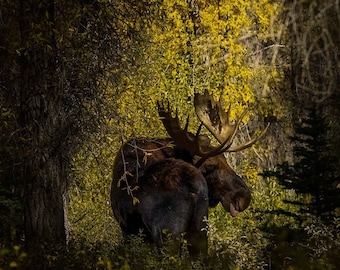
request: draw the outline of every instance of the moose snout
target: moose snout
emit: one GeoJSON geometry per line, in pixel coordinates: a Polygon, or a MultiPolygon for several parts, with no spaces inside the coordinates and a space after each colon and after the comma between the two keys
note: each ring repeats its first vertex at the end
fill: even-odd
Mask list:
{"type": "Polygon", "coordinates": [[[251,194],[250,190],[241,179],[242,182],[237,181],[239,185],[234,185],[234,189],[233,187],[221,200],[222,204],[226,211],[230,212],[230,214],[234,217],[240,212],[244,211],[249,205],[251,201],[251,194]]]}

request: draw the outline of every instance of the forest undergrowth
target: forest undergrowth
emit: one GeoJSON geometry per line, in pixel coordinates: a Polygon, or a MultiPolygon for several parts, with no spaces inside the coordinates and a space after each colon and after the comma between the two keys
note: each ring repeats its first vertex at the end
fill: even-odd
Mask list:
{"type": "MultiPolygon", "coordinates": [[[[274,191],[272,183],[270,188],[253,187],[253,202],[249,209],[235,218],[231,217],[220,205],[210,210],[208,231],[209,239],[209,248],[207,256],[194,258],[189,256],[186,247],[186,243],[182,238],[180,250],[171,240],[161,250],[150,244],[144,243],[142,235],[123,239],[120,231],[111,213],[110,205],[104,210],[91,211],[91,206],[87,210],[87,214],[81,220],[73,220],[70,240],[67,250],[61,248],[50,253],[48,245],[41,245],[39,252],[28,253],[20,242],[11,246],[0,245],[0,269],[124,269],[229,269],[233,270],[242,269],[339,269],[338,255],[340,251],[339,231],[340,221],[336,218],[332,223],[325,225],[320,220],[312,219],[301,224],[291,217],[267,211],[275,198],[269,199],[274,191]]],[[[278,185],[276,186],[277,192],[281,192],[278,185]]]]}

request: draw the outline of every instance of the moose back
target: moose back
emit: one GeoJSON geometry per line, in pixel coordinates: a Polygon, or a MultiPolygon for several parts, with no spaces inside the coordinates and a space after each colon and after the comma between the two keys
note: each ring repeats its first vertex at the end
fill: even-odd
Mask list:
{"type": "Polygon", "coordinates": [[[245,112],[231,124],[229,120],[230,106],[227,111],[222,110],[221,104],[213,100],[207,92],[203,95],[196,94],[194,101],[196,112],[201,124],[195,135],[187,131],[188,120],[183,130],[180,125],[178,116],[172,117],[169,107],[169,104],[167,110],[163,104],[158,105],[159,115],[170,137],[166,139],[157,139],[140,138],[131,140],[123,145],[117,154],[115,161],[111,191],[111,202],[114,215],[125,235],[142,233],[147,241],[154,243],[161,247],[166,237],[165,231],[175,237],[183,233],[187,240],[189,252],[193,255],[207,252],[207,230],[208,208],[216,206],[219,202],[233,216],[246,209],[252,200],[250,190],[245,183],[230,167],[226,161],[224,153],[240,151],[251,146],[264,135],[268,127],[257,137],[245,143],[234,147],[232,143],[245,112]],[[204,125],[220,144],[213,147],[208,137],[200,134],[202,125],[204,125]]]}

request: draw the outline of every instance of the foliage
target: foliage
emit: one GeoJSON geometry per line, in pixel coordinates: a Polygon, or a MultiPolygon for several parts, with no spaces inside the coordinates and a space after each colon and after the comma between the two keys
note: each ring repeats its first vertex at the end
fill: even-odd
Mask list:
{"type": "Polygon", "coordinates": [[[77,243],[81,239],[85,239],[89,243],[94,243],[100,241],[105,241],[109,242],[114,246],[121,237],[121,233],[112,214],[110,202],[110,194],[113,158],[115,153],[109,150],[112,145],[112,141],[105,137],[101,142],[100,146],[91,144],[81,152],[74,158],[72,173],[74,180],[70,190],[69,219],[71,226],[71,241],[77,243]],[[90,152],[91,156],[86,155],[90,152]]]}
{"type": "Polygon", "coordinates": [[[71,160],[85,142],[98,139],[95,132],[106,126],[106,121],[114,115],[113,105],[108,97],[108,84],[114,89],[113,85],[117,84],[131,62],[127,59],[137,55],[128,49],[133,39],[138,40],[137,32],[141,27],[145,10],[143,2],[122,1],[118,4],[114,4],[109,1],[84,1],[78,2],[42,0],[14,1],[0,0],[1,18],[0,24],[1,42],[0,102],[1,108],[8,108],[12,116],[14,132],[8,134],[10,139],[4,148],[10,155],[5,156],[5,166],[12,161],[11,167],[5,168],[8,175],[4,177],[11,189],[10,193],[19,194],[23,207],[25,234],[25,242],[39,245],[41,241],[66,243],[67,233],[67,200],[70,179],[69,174],[71,160]]]}
{"type": "MultiPolygon", "coordinates": [[[[158,10],[158,16],[150,24],[145,33],[150,41],[140,52],[142,57],[143,65],[137,64],[138,68],[129,77],[125,77],[123,86],[128,90],[117,100],[121,105],[119,112],[125,122],[121,121],[123,134],[128,137],[134,134],[153,136],[152,132],[159,135],[156,107],[156,101],[167,99],[171,105],[177,109],[180,118],[193,114],[192,101],[195,92],[203,93],[207,89],[216,99],[221,96],[222,101],[227,108],[229,103],[233,103],[232,117],[240,114],[244,107],[252,106],[256,103],[256,99],[263,101],[257,90],[263,87],[261,76],[278,77],[277,71],[272,73],[259,54],[257,61],[258,65],[254,67],[254,55],[250,50],[250,44],[258,44],[262,42],[260,33],[270,27],[270,19],[264,20],[264,10],[275,16],[277,5],[271,4],[267,0],[257,1],[208,1],[163,1],[158,10]],[[264,23],[260,27],[256,27],[257,20],[264,23]],[[128,128],[134,125],[134,133],[128,128]]],[[[191,126],[196,125],[194,119],[191,126]]]]}
{"type": "MultiPolygon", "coordinates": [[[[261,29],[255,28],[255,21],[264,19],[264,11],[272,10],[274,15],[276,6],[270,6],[268,1],[255,1],[250,5],[247,1],[215,3],[208,3],[198,2],[198,9],[200,20],[195,27],[191,14],[192,7],[185,1],[163,1],[159,6],[144,32],[144,39],[149,41],[143,46],[138,47],[139,58],[134,58],[134,68],[130,62],[128,66],[130,74],[121,76],[121,82],[113,89],[107,89],[115,105],[115,115],[106,119],[108,126],[106,132],[96,145],[88,144],[74,159],[74,176],[76,180],[72,188],[71,194],[70,221],[73,226],[73,231],[91,237],[105,225],[99,223],[99,217],[108,217],[104,223],[112,223],[108,202],[111,177],[110,172],[114,156],[118,150],[120,144],[132,136],[142,136],[153,137],[166,136],[164,130],[160,130],[160,123],[156,110],[156,101],[167,99],[177,110],[180,117],[193,114],[193,94],[208,89],[218,97],[222,94],[222,98],[226,104],[233,101],[233,117],[239,114],[244,105],[255,104],[254,95],[255,88],[250,87],[256,75],[253,71],[253,67],[249,60],[250,53],[245,42],[241,41],[243,36],[249,32],[255,41],[257,34],[269,27],[270,21],[266,20],[261,29]],[[105,205],[105,209],[97,210],[100,205],[105,205]],[[218,24],[213,23],[215,19],[218,24]]],[[[190,122],[192,131],[197,123],[196,117],[192,117],[190,122]]],[[[110,229],[112,239],[117,238],[117,233],[110,229]]],[[[133,48],[139,44],[132,44],[133,48]]]]}
{"type": "MultiPolygon", "coordinates": [[[[0,248],[0,269],[34,269],[38,267],[64,269],[261,269],[265,268],[300,269],[338,269],[339,239],[339,225],[313,221],[301,228],[295,221],[299,206],[285,204],[283,200],[294,200],[298,197],[293,191],[285,190],[274,180],[259,177],[258,172],[283,160],[290,160],[291,152],[283,137],[291,132],[291,122],[299,117],[300,101],[308,101],[305,94],[308,90],[320,100],[328,99],[328,113],[338,116],[337,64],[338,36],[338,1],[309,0],[305,1],[240,0],[234,1],[130,1],[40,1],[43,5],[35,10],[19,8],[32,1],[0,0],[0,59],[0,132],[0,181],[1,224],[1,236],[10,236],[8,241],[2,238],[0,248]],[[244,107],[252,107],[258,115],[253,126],[258,127],[265,117],[273,123],[262,146],[255,146],[243,153],[233,154],[228,157],[252,188],[253,200],[250,208],[235,219],[229,218],[220,206],[210,211],[209,226],[209,255],[204,259],[191,260],[186,253],[173,254],[167,245],[162,254],[136,236],[123,243],[110,209],[109,196],[112,163],[121,143],[132,136],[166,136],[156,113],[156,101],[168,99],[181,117],[194,114],[192,104],[193,94],[208,89],[216,98],[221,96],[224,105],[233,104],[233,117],[240,114],[244,107]],[[22,208],[12,187],[20,180],[16,173],[23,159],[45,158],[44,149],[66,150],[60,158],[64,165],[59,168],[72,170],[63,179],[69,187],[70,205],[68,211],[71,228],[68,250],[62,248],[52,251],[43,245],[39,250],[27,252],[21,246],[10,243],[21,243],[22,208]],[[57,60],[55,69],[44,62],[42,72],[34,72],[30,84],[41,78],[53,91],[40,91],[43,87],[31,91],[27,84],[19,82],[23,74],[19,64],[34,51],[57,60]],[[44,128],[46,115],[42,114],[22,126],[17,121],[19,117],[32,115],[20,110],[28,104],[43,105],[35,112],[52,113],[44,105],[54,104],[54,97],[58,101],[57,114],[50,117],[50,123],[60,123],[52,128],[55,132],[47,132],[44,128]],[[33,148],[32,139],[48,134],[47,140],[33,148]],[[55,4],[55,12],[45,11],[46,3],[55,4]],[[31,16],[35,17],[32,23],[26,23],[31,16]],[[26,28],[21,36],[20,27],[26,28]],[[32,127],[39,131],[35,136],[32,127]],[[282,81],[283,71],[287,77],[282,81]],[[280,215],[289,212],[292,216],[280,215]]],[[[246,138],[255,130],[250,124],[241,127],[240,141],[246,138]]],[[[337,131],[338,121],[335,116],[331,121],[333,130],[337,131]]],[[[38,70],[32,60],[29,70],[38,70]]],[[[198,124],[192,118],[190,131],[198,124]]]]}
{"type": "Polygon", "coordinates": [[[0,246],[0,269],[21,269],[25,268],[25,264],[27,259],[27,253],[24,252],[20,246],[16,245],[9,249],[10,248],[0,246]]]}
{"type": "MultiPolygon", "coordinates": [[[[269,268],[296,269],[335,269],[339,268],[338,255],[340,250],[339,233],[339,222],[335,221],[332,225],[325,225],[319,222],[315,221],[301,230],[294,229],[284,226],[268,228],[265,234],[258,229],[256,219],[249,214],[245,217],[235,219],[226,217],[222,208],[213,209],[210,236],[210,245],[208,257],[189,258],[183,242],[181,255],[173,250],[172,244],[166,245],[162,250],[158,250],[153,246],[144,242],[140,236],[133,236],[126,241],[114,245],[104,240],[88,243],[86,239],[79,239],[75,242],[71,241],[68,250],[51,253],[41,251],[39,264],[44,266],[44,269],[121,269],[226,269],[234,270],[239,269],[265,269],[269,268]],[[226,230],[221,232],[220,228],[226,230]],[[214,226],[218,227],[217,231],[214,226]],[[244,222],[244,218],[248,221],[244,222]]],[[[8,248],[0,248],[0,269],[36,269],[36,262],[32,261],[33,254],[26,254],[19,245],[8,248]]]]}
{"type": "Polygon", "coordinates": [[[286,189],[292,189],[298,194],[305,195],[298,201],[286,201],[289,203],[296,204],[300,204],[302,208],[302,213],[308,213],[315,217],[325,220],[332,220],[336,214],[335,210],[340,207],[340,194],[337,186],[339,177],[336,173],[336,169],[338,165],[338,161],[334,155],[330,140],[327,136],[329,129],[328,121],[323,114],[322,107],[315,105],[307,109],[307,113],[306,117],[301,119],[301,122],[295,124],[296,135],[289,137],[293,145],[294,164],[283,163],[278,165],[277,171],[268,174],[275,176],[286,189]]]}
{"type": "MultiPolygon", "coordinates": [[[[141,57],[135,61],[136,69],[130,69],[130,76],[123,76],[121,83],[117,88],[124,90],[114,97],[118,105],[116,118],[108,119],[108,123],[118,133],[107,136],[112,140],[111,150],[104,149],[111,143],[104,142],[105,147],[87,148],[97,157],[88,159],[85,152],[75,159],[75,172],[81,172],[87,167],[91,173],[82,172],[72,197],[74,202],[72,211],[79,216],[79,208],[93,209],[90,201],[76,202],[80,198],[96,197],[106,205],[108,198],[102,195],[96,196],[97,185],[92,183],[92,179],[98,179],[103,190],[108,191],[111,179],[104,166],[99,164],[110,163],[121,142],[132,136],[165,136],[164,131],[160,131],[155,102],[166,99],[177,109],[181,119],[188,114],[193,115],[192,99],[195,92],[201,92],[207,89],[217,97],[221,95],[225,106],[231,101],[236,116],[245,107],[260,101],[261,111],[266,116],[272,115],[285,122],[289,109],[281,110],[287,104],[283,97],[277,97],[275,90],[282,74],[282,66],[273,71],[269,63],[283,63],[286,59],[271,58],[272,54],[279,52],[281,36],[266,33],[269,29],[273,32],[273,19],[268,18],[268,14],[277,15],[278,6],[270,1],[265,1],[209,2],[197,1],[197,7],[187,1],[163,1],[159,7],[156,20],[150,22],[144,34],[150,41],[145,46],[138,49],[141,57]],[[95,177],[99,172],[104,171],[103,177],[95,177]],[[199,20],[194,16],[198,10],[199,20]]],[[[246,176],[253,190],[253,201],[250,209],[236,219],[230,219],[220,207],[212,210],[210,214],[210,246],[208,260],[194,265],[206,269],[261,269],[268,265],[278,267],[287,267],[281,258],[276,259],[273,253],[268,252],[272,244],[277,244],[265,230],[271,226],[292,224],[294,230],[297,226],[292,218],[272,213],[268,211],[288,210],[296,214],[298,209],[294,206],[287,207],[283,202],[284,198],[294,199],[295,194],[284,190],[274,181],[267,181],[257,176],[259,166],[258,158],[267,159],[269,151],[275,151],[275,146],[269,146],[266,150],[255,148],[242,155],[235,155],[232,163],[240,164],[239,171],[246,176]]],[[[166,254],[162,257],[137,237],[117,246],[110,256],[102,256],[103,265],[116,269],[136,269],[172,268],[185,269],[192,263],[185,258],[166,254]]],[[[84,218],[81,229],[75,224],[75,230],[83,235],[89,235],[103,227],[88,215],[89,219],[84,218]]],[[[115,242],[116,231],[109,240],[115,242]]],[[[250,131],[243,127],[245,137],[250,131]]],[[[195,124],[195,120],[191,120],[191,130],[195,124]]],[[[283,250],[282,256],[287,255],[289,251],[283,250]]],[[[274,129],[272,138],[278,137],[274,129]]],[[[260,166],[266,167],[264,160],[260,166]]],[[[103,216],[109,211],[105,208],[103,216]]],[[[307,255],[308,264],[312,263],[307,255]]],[[[96,239],[95,234],[89,238],[96,239]]]]}
{"type": "Polygon", "coordinates": [[[268,256],[270,256],[270,264],[274,267],[281,265],[285,269],[336,269],[339,267],[339,263],[336,257],[340,250],[339,239],[339,234],[338,230],[340,221],[336,220],[331,224],[325,225],[318,220],[314,220],[309,225],[299,228],[294,229],[287,226],[280,226],[267,228],[267,231],[271,234],[270,239],[271,243],[268,247],[268,256]]]}

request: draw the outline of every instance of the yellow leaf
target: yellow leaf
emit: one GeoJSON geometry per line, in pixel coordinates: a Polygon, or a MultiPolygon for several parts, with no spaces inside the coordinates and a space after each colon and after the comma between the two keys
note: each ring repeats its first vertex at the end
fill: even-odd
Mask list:
{"type": "Polygon", "coordinates": [[[12,268],[18,268],[18,263],[14,261],[13,261],[11,262],[10,262],[9,266],[12,268]]]}
{"type": "Polygon", "coordinates": [[[140,203],[139,199],[135,197],[133,197],[133,205],[137,205],[135,204],[140,203]]]}

